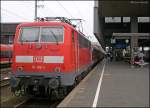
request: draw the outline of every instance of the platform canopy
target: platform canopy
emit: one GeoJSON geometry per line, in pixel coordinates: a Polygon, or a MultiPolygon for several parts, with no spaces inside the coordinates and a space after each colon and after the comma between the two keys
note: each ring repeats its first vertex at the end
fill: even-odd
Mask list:
{"type": "Polygon", "coordinates": [[[114,39],[128,39],[132,36],[138,36],[139,39],[150,39],[150,33],[113,33],[112,36],[116,38],[114,39]]]}
{"type": "Polygon", "coordinates": [[[98,8],[99,6],[99,12],[101,15],[102,16],[108,16],[112,17],[116,16],[120,17],[118,16],[129,16],[144,17],[149,16],[150,2],[149,0],[119,0],[121,1],[117,0],[100,0],[98,6],[99,4],[98,8]]]}
{"type": "MultiPolygon", "coordinates": [[[[150,9],[150,1],[148,0],[95,0],[94,3],[94,28],[93,32],[96,37],[100,43],[104,46],[109,44],[110,46],[110,41],[108,41],[112,38],[113,32],[118,33],[128,33],[132,32],[143,33],[149,33],[150,21],[150,13],[149,15],[150,9]],[[148,20],[144,22],[140,21],[141,18],[142,20],[145,18],[148,20]],[[107,20],[110,20],[111,18],[111,22],[108,23],[107,20]],[[136,28],[136,31],[133,31],[133,28],[136,28]],[[137,19],[136,21],[133,21],[133,19],[135,20],[136,17],[137,19]],[[132,25],[136,26],[134,27],[130,26],[132,25]],[[137,23],[134,22],[138,21],[137,22],[137,23]],[[124,20],[127,19],[129,20],[124,20]],[[132,18],[132,22],[131,20],[132,18]]],[[[139,36],[144,34],[138,34],[139,38],[143,38],[148,39],[148,37],[146,36],[139,36]]],[[[131,38],[128,36],[116,36],[119,38],[131,38]]],[[[133,34],[128,34],[129,35],[131,36],[133,34]]],[[[127,34],[123,34],[123,35],[127,35],[127,34]]]]}

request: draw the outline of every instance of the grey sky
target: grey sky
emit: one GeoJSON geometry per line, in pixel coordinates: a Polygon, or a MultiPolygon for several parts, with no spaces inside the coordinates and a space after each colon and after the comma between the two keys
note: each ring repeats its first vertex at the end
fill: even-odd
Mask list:
{"type": "MultiPolygon", "coordinates": [[[[38,8],[38,17],[45,17],[50,16],[48,17],[57,16],[61,16],[69,18],[80,18],[86,20],[84,21],[83,22],[83,27],[84,31],[83,31],[85,35],[91,36],[93,37],[89,39],[95,42],[97,42],[98,41],[94,38],[93,31],[93,13],[94,1],[57,1],[40,1],[39,0],[38,5],[44,5],[44,8],[38,8]]],[[[34,18],[34,1],[2,1],[1,4],[1,21],[4,22],[32,22],[34,18]]]]}

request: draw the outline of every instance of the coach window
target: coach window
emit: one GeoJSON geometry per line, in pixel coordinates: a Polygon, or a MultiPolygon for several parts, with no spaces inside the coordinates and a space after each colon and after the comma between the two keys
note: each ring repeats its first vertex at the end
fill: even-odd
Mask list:
{"type": "Polygon", "coordinates": [[[2,58],[6,57],[6,55],[5,51],[1,51],[0,54],[1,59],[2,58]]]}
{"type": "Polygon", "coordinates": [[[39,37],[39,27],[25,27],[21,29],[21,33],[20,40],[22,42],[37,42],[39,37]]]}
{"type": "Polygon", "coordinates": [[[72,31],[72,42],[74,42],[74,31],[72,31]]]}
{"type": "Polygon", "coordinates": [[[11,51],[2,51],[1,50],[0,55],[2,58],[6,58],[11,57],[11,51]]]}
{"type": "Polygon", "coordinates": [[[41,40],[39,41],[44,42],[63,42],[63,27],[42,27],[41,32],[41,40]]]}
{"type": "Polygon", "coordinates": [[[78,38],[79,36],[79,47],[82,48],[84,47],[84,43],[82,42],[84,42],[83,37],[79,34],[78,38]]]}

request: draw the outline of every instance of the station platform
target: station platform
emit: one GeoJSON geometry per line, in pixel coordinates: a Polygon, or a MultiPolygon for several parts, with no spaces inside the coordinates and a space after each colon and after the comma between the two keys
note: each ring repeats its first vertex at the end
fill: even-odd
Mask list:
{"type": "Polygon", "coordinates": [[[72,91],[57,107],[108,107],[149,107],[149,69],[148,65],[143,67],[137,67],[131,68],[130,64],[129,64],[125,62],[109,62],[105,60],[104,60],[98,64],[80,83],[80,84],[75,87],[72,91]]]}

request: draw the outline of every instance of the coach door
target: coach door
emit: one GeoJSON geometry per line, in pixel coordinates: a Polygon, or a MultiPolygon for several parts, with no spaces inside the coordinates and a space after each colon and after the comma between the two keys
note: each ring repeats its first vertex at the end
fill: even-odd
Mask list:
{"type": "Polygon", "coordinates": [[[74,32],[73,30],[72,34],[72,38],[74,46],[74,54],[75,68],[76,72],[79,72],[79,54],[78,41],[77,32],[74,32]]]}

